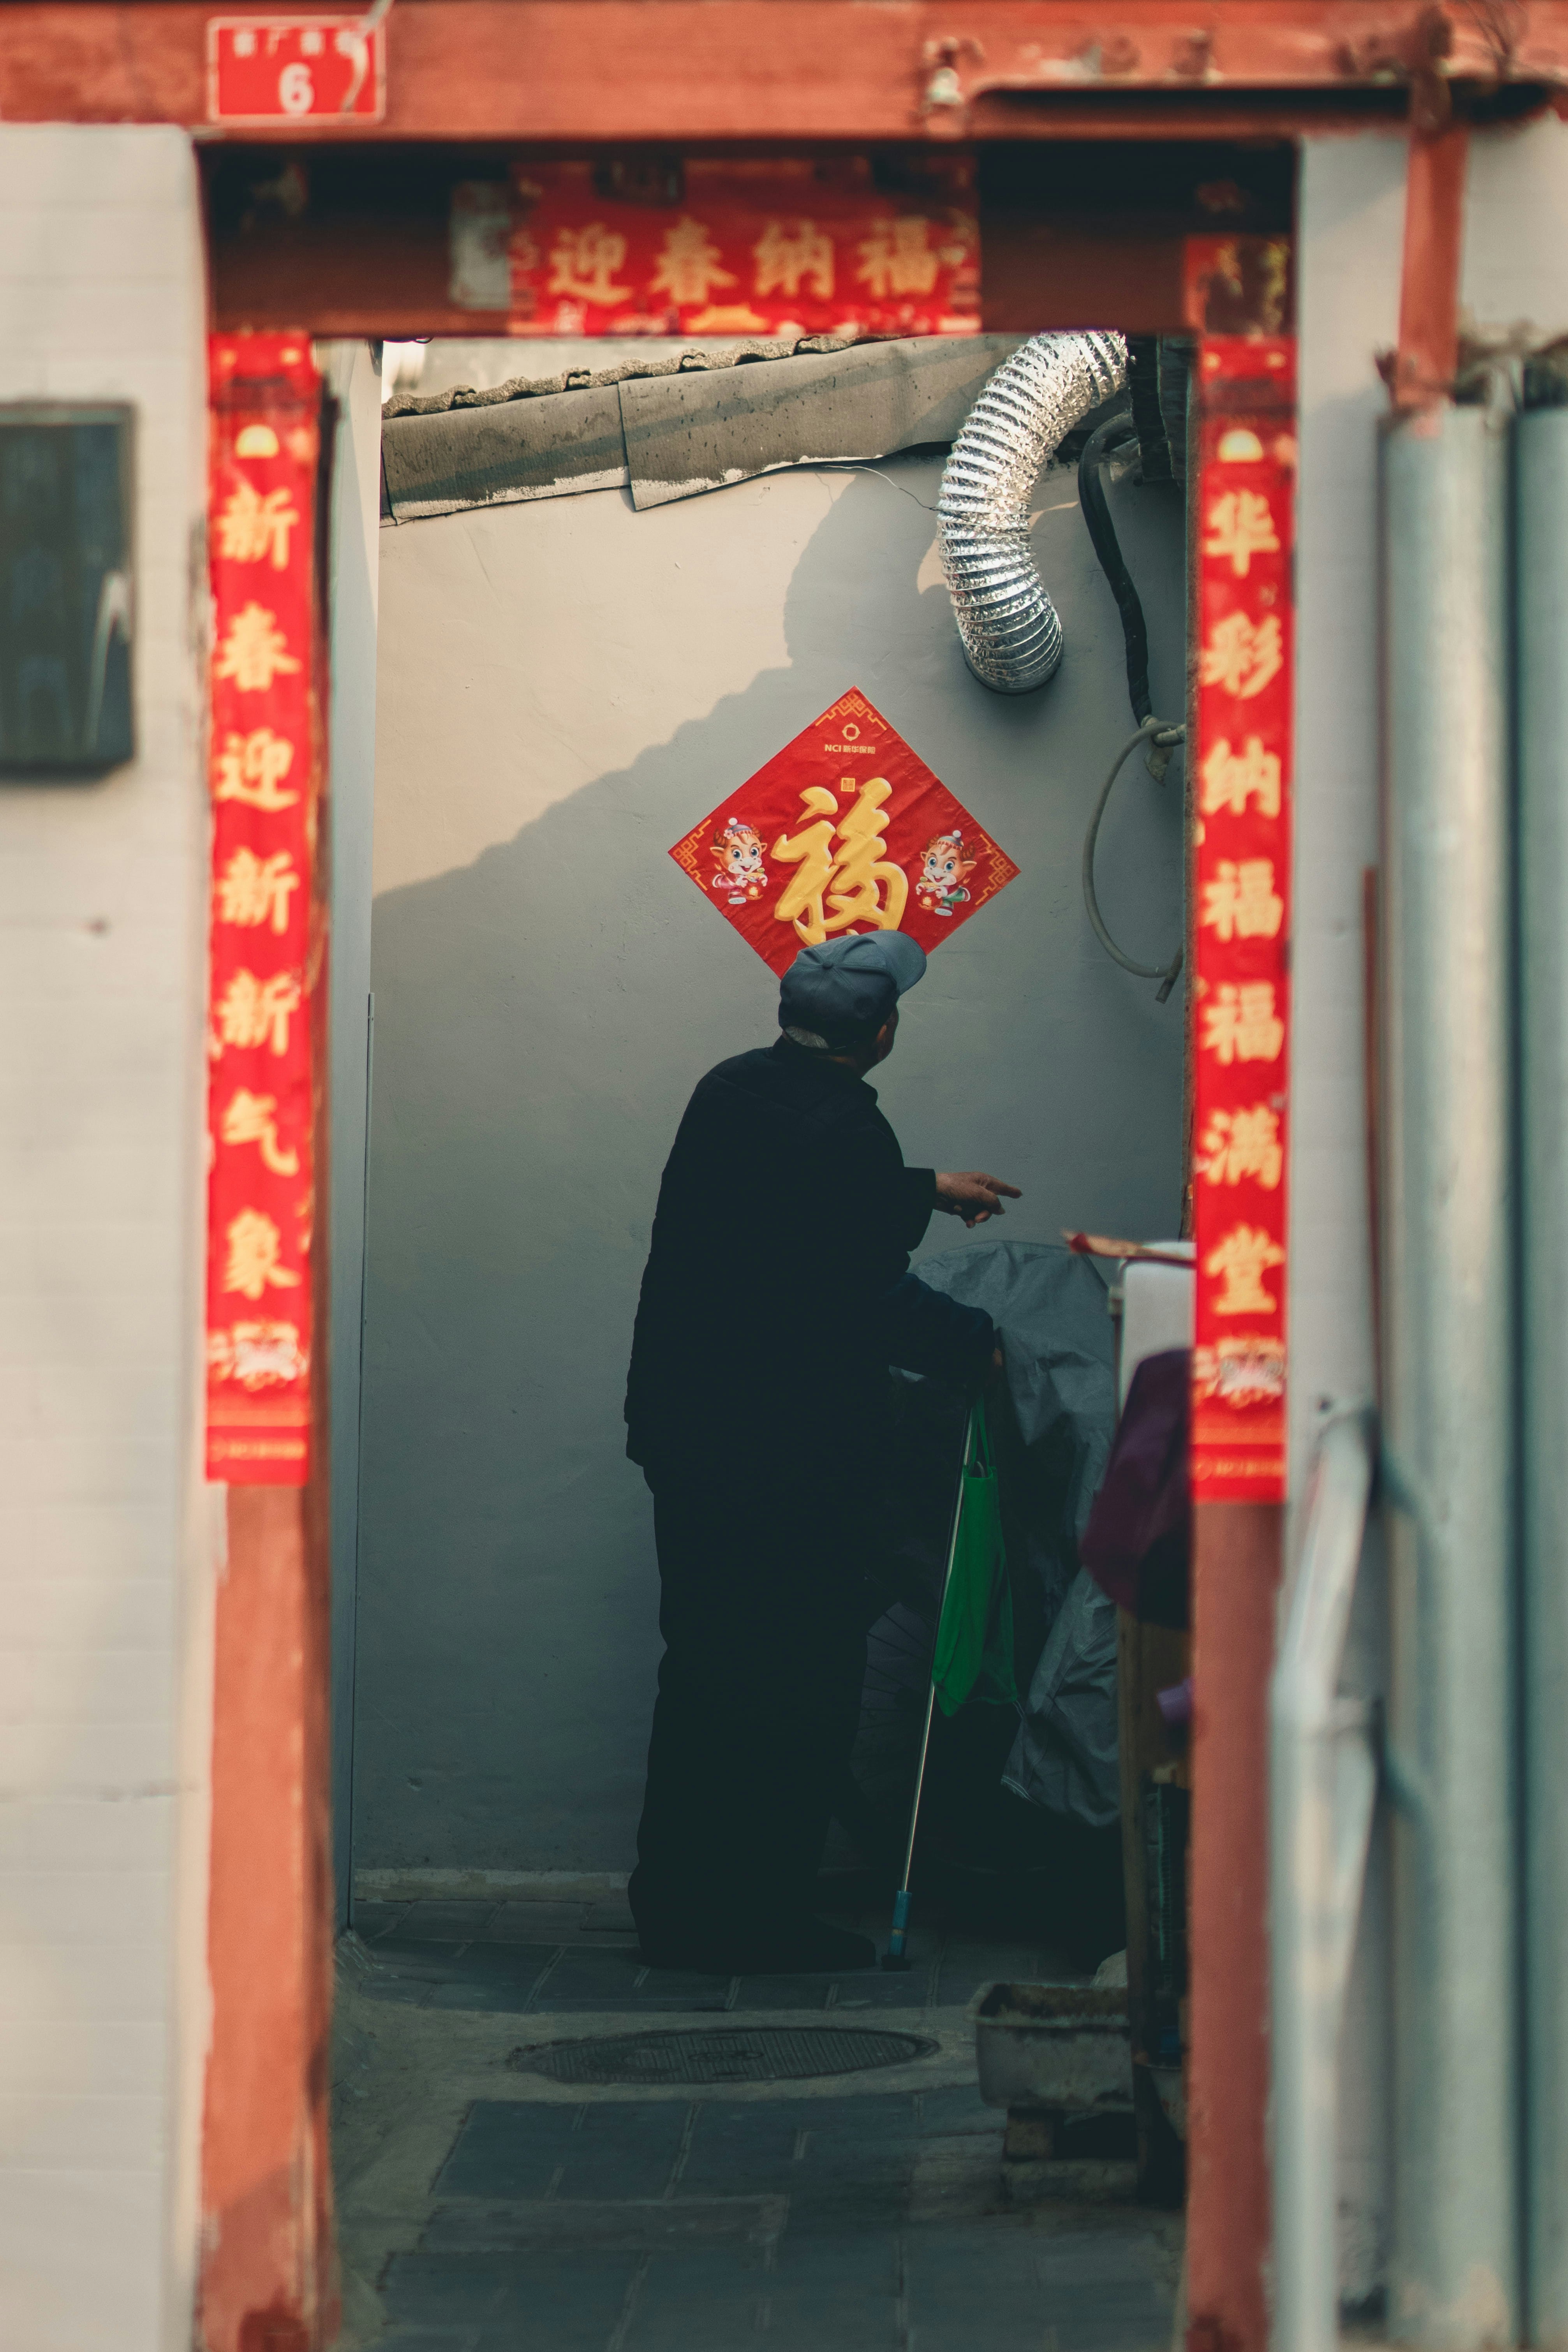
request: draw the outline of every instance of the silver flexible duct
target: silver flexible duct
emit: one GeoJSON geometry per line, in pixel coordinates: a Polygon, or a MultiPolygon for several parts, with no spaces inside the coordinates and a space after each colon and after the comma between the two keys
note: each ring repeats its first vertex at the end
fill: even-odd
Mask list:
{"type": "Polygon", "coordinates": [[[942,564],[966,660],[981,683],[1000,693],[1024,693],[1046,683],[1062,657],[1060,620],[1040,579],[1028,543],[1028,500],[1037,477],[1068,430],[1124,383],[1127,364],[1126,341],[1116,332],[1045,333],[1026,342],[996,370],[972,410],[952,448],[938,499],[939,535],[942,564]]]}

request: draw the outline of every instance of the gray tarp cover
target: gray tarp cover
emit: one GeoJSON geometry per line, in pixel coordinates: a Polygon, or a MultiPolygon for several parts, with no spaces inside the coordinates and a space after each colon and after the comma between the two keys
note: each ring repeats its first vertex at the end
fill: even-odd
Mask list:
{"type": "Polygon", "coordinates": [[[989,1312],[1003,1336],[1008,1390],[1026,1465],[1027,1492],[1023,1517],[1029,1564],[1041,1578],[1051,1616],[1047,1639],[1028,1689],[1021,1727],[1003,1773],[1005,1784],[1041,1808],[1101,1828],[1118,1818],[1120,1806],[1117,1720],[1117,1609],[1078,1562],[1078,1544],[1106,1466],[1115,1423],[1113,1337],[1105,1283],[1096,1263],[1056,1244],[999,1242],[963,1246],[921,1261],[914,1271],[931,1287],[989,1312]]]}

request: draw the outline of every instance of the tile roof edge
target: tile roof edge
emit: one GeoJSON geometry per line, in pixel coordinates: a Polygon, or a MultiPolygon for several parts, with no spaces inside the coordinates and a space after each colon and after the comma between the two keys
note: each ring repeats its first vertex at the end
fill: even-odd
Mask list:
{"type": "Polygon", "coordinates": [[[609,386],[632,379],[716,371],[802,355],[828,354],[860,345],[904,338],[817,334],[793,340],[752,339],[717,348],[695,346],[679,353],[642,362],[630,362],[597,372],[574,368],[550,378],[514,377],[492,388],[455,387],[436,395],[395,394],[382,406],[383,423],[609,386]]]}

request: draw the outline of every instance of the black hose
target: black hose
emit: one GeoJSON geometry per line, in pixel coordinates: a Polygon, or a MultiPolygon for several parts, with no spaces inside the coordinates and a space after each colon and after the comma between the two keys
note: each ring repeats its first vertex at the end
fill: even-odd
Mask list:
{"type": "Polygon", "coordinates": [[[1101,470],[1112,449],[1136,436],[1132,417],[1124,412],[1098,425],[1086,443],[1078,465],[1079,500],[1096,553],[1117,602],[1123,629],[1129,693],[1134,719],[1140,726],[1151,716],[1148,633],[1141,601],[1122,557],[1105,492],[1101,470]]]}

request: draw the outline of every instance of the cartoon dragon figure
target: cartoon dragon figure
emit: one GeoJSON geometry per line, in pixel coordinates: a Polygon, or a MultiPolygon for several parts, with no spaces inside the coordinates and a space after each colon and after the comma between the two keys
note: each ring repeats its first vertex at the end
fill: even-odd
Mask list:
{"type": "Polygon", "coordinates": [[[709,845],[717,869],[709,885],[715,892],[727,895],[730,906],[742,906],[759,898],[766,879],[763,844],[753,826],[740,817],[729,818],[709,845]]]}
{"type": "Polygon", "coordinates": [[[925,912],[950,919],[956,906],[968,901],[970,894],[963,885],[965,877],[974,869],[976,860],[964,858],[963,835],[956,830],[935,836],[924,849],[916,885],[917,902],[925,912]]]}

